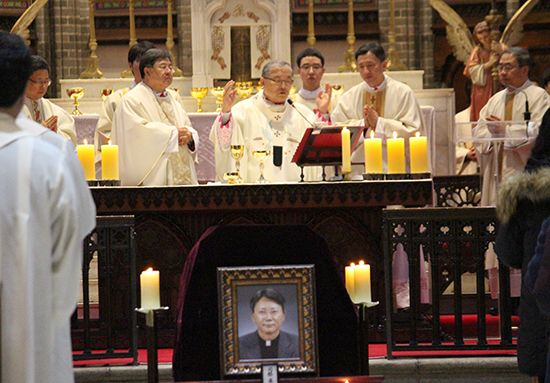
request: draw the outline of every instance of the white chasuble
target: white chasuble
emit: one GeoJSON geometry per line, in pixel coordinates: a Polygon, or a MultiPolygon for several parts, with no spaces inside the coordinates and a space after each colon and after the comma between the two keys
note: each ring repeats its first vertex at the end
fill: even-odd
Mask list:
{"type": "Polygon", "coordinates": [[[57,126],[57,134],[58,134],[70,140],[75,145],[77,145],[77,137],[75,127],[75,123],[72,115],[59,106],[44,98],[37,100],[40,117],[40,121],[36,121],[36,111],[32,111],[37,107],[32,107],[32,101],[25,97],[25,103],[23,110],[27,118],[28,118],[39,123],[48,119],[54,115],[58,117],[57,126]]]}
{"type": "MultiPolygon", "coordinates": [[[[392,137],[394,132],[400,137],[405,138],[407,170],[409,168],[408,159],[408,137],[414,136],[418,131],[421,135],[425,135],[425,127],[421,109],[414,93],[410,87],[385,75],[385,79],[379,88],[373,89],[365,82],[355,86],[341,96],[336,107],[331,115],[332,124],[345,124],[351,126],[364,126],[363,107],[367,100],[367,94],[371,95],[378,92],[385,91],[384,100],[374,99],[374,103],[383,107],[383,117],[379,117],[377,127],[369,127],[375,130],[375,137],[382,138],[383,145],[384,171],[387,171],[386,139],[392,137]]],[[[360,137],[352,158],[352,162],[364,162],[364,150],[363,145],[364,137],[360,137]]],[[[352,174],[363,174],[364,166],[352,166],[352,174]]]]}
{"type": "MultiPolygon", "coordinates": [[[[304,116],[303,117],[287,103],[276,105],[266,102],[262,90],[251,98],[240,102],[234,105],[231,112],[231,117],[228,124],[221,126],[221,115],[214,123],[210,135],[210,140],[215,144],[216,174],[216,181],[223,181],[223,174],[235,170],[235,160],[231,159],[230,145],[244,145],[245,149],[240,168],[241,175],[246,182],[253,183],[260,177],[259,160],[253,155],[253,151],[260,150],[268,150],[272,153],[264,161],[264,177],[271,182],[291,182],[300,180],[300,168],[291,161],[305,131],[315,123],[315,114],[305,106],[296,103],[294,104],[304,116]],[[274,147],[280,147],[282,156],[281,166],[276,166],[273,155],[274,147]],[[230,129],[230,142],[220,144],[220,137],[224,129],[230,129]]],[[[305,167],[304,171],[305,179],[311,181],[317,179],[317,167],[305,167]]]]}
{"type": "Polygon", "coordinates": [[[193,160],[199,145],[198,133],[192,127],[189,119],[179,100],[177,93],[168,89],[167,97],[173,110],[173,116],[169,116],[172,112],[162,107],[157,98],[145,84],[140,83],[123,97],[115,112],[111,137],[113,142],[119,146],[120,156],[120,176],[122,185],[135,185],[154,186],[184,184],[198,184],[193,160]],[[180,127],[187,126],[192,133],[195,145],[193,153],[186,144],[173,150],[171,142],[177,142],[177,131],[174,126],[180,127]]]}

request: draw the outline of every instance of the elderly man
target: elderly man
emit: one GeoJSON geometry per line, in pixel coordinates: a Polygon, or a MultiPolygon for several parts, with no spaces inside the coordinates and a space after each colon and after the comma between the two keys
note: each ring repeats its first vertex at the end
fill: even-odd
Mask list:
{"type": "Polygon", "coordinates": [[[166,89],[172,84],[174,71],[169,52],[158,49],[149,49],[142,57],[140,63],[140,71],[143,81],[123,97],[115,111],[112,134],[113,142],[119,145],[120,155],[120,177],[122,185],[152,186],[159,185],[182,185],[197,184],[194,159],[199,142],[198,133],[193,128],[176,91],[166,89]]]}
{"type": "MultiPolygon", "coordinates": [[[[406,85],[391,78],[384,74],[387,64],[385,51],[381,46],[375,43],[367,43],[360,47],[355,54],[358,70],[364,82],[355,86],[341,96],[338,104],[332,114],[332,122],[358,126],[364,126],[366,137],[373,130],[375,137],[383,138],[383,147],[385,152],[385,138],[390,137],[395,133],[400,137],[412,137],[416,132],[425,133],[424,123],[420,106],[411,88],[406,85]]],[[[364,160],[363,137],[361,137],[352,156],[352,161],[360,162],[364,160]]],[[[362,173],[364,168],[353,167],[352,172],[362,173]]],[[[384,170],[387,171],[387,164],[384,160],[384,170]]]]}
{"type": "Polygon", "coordinates": [[[70,114],[63,109],[43,97],[46,93],[51,82],[50,77],[50,68],[47,62],[42,58],[38,56],[32,56],[32,66],[33,72],[28,81],[27,89],[25,92],[25,104],[23,111],[28,118],[41,124],[56,133],[70,140],[76,145],[77,141],[74,120],[70,114]]]}
{"type": "Polygon", "coordinates": [[[318,119],[330,120],[330,106],[334,107],[338,101],[337,97],[332,91],[332,87],[328,82],[325,86],[325,90],[321,86],[321,81],[326,69],[324,68],[325,58],[319,50],[312,48],[308,48],[299,53],[297,58],[298,72],[302,81],[302,87],[294,97],[294,101],[305,105],[318,114],[318,119]],[[325,110],[319,110],[317,98],[325,98],[331,102],[327,105],[325,101],[321,103],[324,107],[326,104],[325,110]]]}
{"type": "Polygon", "coordinates": [[[285,299],[283,295],[273,288],[266,288],[256,292],[250,300],[251,318],[257,327],[257,331],[239,337],[239,343],[238,347],[240,360],[255,359],[277,359],[300,358],[299,341],[299,336],[280,330],[286,316],[285,309],[285,299]]]}
{"type": "Polygon", "coordinates": [[[69,142],[24,117],[17,118],[24,102],[24,92],[29,77],[33,72],[29,50],[18,36],[0,32],[0,164],[0,197],[0,279],[3,283],[1,356],[2,383],[74,383],[70,335],[70,318],[76,307],[80,282],[83,238],[95,227],[95,207],[74,150],[66,151],[69,142]],[[19,124],[32,125],[29,129],[23,129],[19,124]]]}
{"type": "Polygon", "coordinates": [[[128,52],[128,66],[134,76],[134,80],[130,87],[131,88],[123,88],[116,91],[109,95],[103,102],[102,108],[100,112],[100,116],[96,130],[94,142],[95,144],[96,150],[101,150],[101,145],[107,144],[110,138],[114,113],[119,102],[124,95],[142,81],[139,66],[142,55],[149,49],[155,48],[154,44],[148,41],[143,41],[132,46],[128,52]]]}
{"type": "MultiPolygon", "coordinates": [[[[265,162],[264,177],[271,182],[300,181],[300,168],[291,161],[305,131],[316,122],[315,114],[305,106],[297,103],[290,105],[288,95],[293,82],[293,70],[288,62],[281,60],[275,60],[267,63],[263,68],[260,80],[263,89],[251,98],[240,102],[235,105],[236,91],[233,87],[235,81],[230,81],[226,84],[221,115],[214,123],[209,138],[215,144],[216,178],[221,181],[225,172],[230,172],[234,161],[231,157],[231,145],[244,145],[244,153],[241,163],[240,174],[246,182],[255,182],[260,177],[259,160],[253,155],[253,151],[269,151],[270,154],[265,162]]],[[[317,167],[307,167],[304,172],[307,180],[315,180],[317,175],[317,167]]]]}
{"type": "Polygon", "coordinates": [[[531,149],[538,132],[538,126],[544,114],[550,105],[550,95],[543,89],[532,84],[529,80],[529,71],[533,64],[530,53],[525,49],[517,47],[507,49],[501,56],[498,64],[499,80],[507,88],[494,95],[480,112],[479,124],[474,130],[474,138],[481,139],[502,138],[507,140],[502,146],[501,159],[497,158],[496,145],[491,142],[476,145],[477,158],[480,160],[481,170],[483,177],[482,196],[481,205],[486,206],[493,206],[496,201],[496,190],[497,184],[495,176],[500,173],[501,181],[523,170],[530,155],[531,149]],[[524,121],[526,112],[530,113],[527,119],[533,122],[507,124],[500,121],[524,121]]]}

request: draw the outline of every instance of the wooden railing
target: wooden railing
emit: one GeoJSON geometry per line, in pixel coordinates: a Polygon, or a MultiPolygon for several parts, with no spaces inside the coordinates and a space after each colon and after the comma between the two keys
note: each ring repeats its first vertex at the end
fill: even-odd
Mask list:
{"type": "MultiPolygon", "coordinates": [[[[498,302],[500,321],[500,338],[488,340],[486,316],[488,312],[487,301],[485,266],[485,253],[496,237],[497,223],[494,208],[463,207],[461,208],[427,208],[388,210],[383,211],[385,270],[392,270],[392,260],[398,244],[402,244],[408,259],[410,295],[410,308],[398,310],[391,304],[386,304],[386,335],[389,358],[395,351],[464,350],[506,350],[516,348],[512,336],[511,307],[509,269],[501,264],[499,275],[500,296],[498,302]],[[464,301],[465,296],[462,292],[462,276],[466,271],[475,274],[475,313],[477,320],[477,337],[466,339],[463,327],[464,301]],[[455,290],[452,294],[452,310],[450,314],[454,316],[454,335],[445,334],[441,325],[443,293],[452,282],[455,290]],[[421,303],[421,281],[420,246],[429,263],[430,293],[431,303],[421,303]]],[[[394,302],[392,272],[385,272],[386,302],[394,302]]]]}

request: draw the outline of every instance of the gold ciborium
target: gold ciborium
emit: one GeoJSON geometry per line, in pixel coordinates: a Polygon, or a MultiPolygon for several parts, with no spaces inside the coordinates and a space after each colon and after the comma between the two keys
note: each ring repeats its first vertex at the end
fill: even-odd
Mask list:
{"type": "Polygon", "coordinates": [[[223,176],[228,182],[228,184],[235,184],[240,183],[235,181],[240,177],[238,173],[236,172],[225,172],[223,176]]]}
{"type": "Polygon", "coordinates": [[[234,180],[234,183],[239,183],[237,184],[243,183],[245,182],[240,175],[240,161],[243,156],[244,152],[244,145],[231,145],[231,157],[236,161],[235,166],[236,172],[238,177],[234,180]]]}
{"type": "Polygon", "coordinates": [[[248,82],[242,82],[241,84],[240,82],[237,88],[237,94],[244,100],[246,99],[252,94],[253,88],[248,82]]]}
{"type": "Polygon", "coordinates": [[[112,95],[113,90],[114,89],[101,89],[100,91],[102,99],[103,100],[105,100],[111,93],[112,95]]]}
{"type": "Polygon", "coordinates": [[[200,87],[196,88],[191,88],[191,96],[197,100],[197,108],[198,106],[197,112],[201,113],[203,112],[202,105],[202,100],[208,93],[208,88],[202,87],[200,87]]]}
{"type": "Polygon", "coordinates": [[[259,160],[260,164],[259,163],[260,176],[258,180],[254,183],[264,184],[270,182],[264,177],[263,173],[264,169],[264,161],[269,154],[270,154],[270,150],[256,150],[258,151],[253,151],[253,155],[259,160]]]}
{"type": "Polygon", "coordinates": [[[217,86],[219,87],[214,87],[210,88],[211,93],[216,97],[216,99],[217,107],[216,112],[221,112],[223,103],[224,87],[223,87],[217,86]]]}
{"type": "Polygon", "coordinates": [[[71,88],[67,89],[67,94],[69,97],[74,99],[74,104],[73,104],[75,109],[73,110],[72,115],[76,115],[81,116],[82,114],[78,109],[79,104],[78,100],[84,96],[84,89],[79,87],[74,87],[76,88],[71,88]]]}

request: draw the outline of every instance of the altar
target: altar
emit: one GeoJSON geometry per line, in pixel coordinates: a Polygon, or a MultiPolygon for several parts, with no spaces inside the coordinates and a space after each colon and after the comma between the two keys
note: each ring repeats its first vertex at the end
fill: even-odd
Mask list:
{"type": "Polygon", "coordinates": [[[190,250],[206,230],[213,226],[239,224],[265,224],[272,225],[295,224],[306,225],[326,240],[343,281],[344,267],[352,262],[364,261],[372,265],[373,299],[382,303],[371,312],[376,323],[381,323],[385,308],[382,236],[382,209],[389,205],[402,205],[406,207],[419,207],[431,204],[433,190],[432,179],[421,180],[294,183],[266,184],[181,186],[163,187],[91,187],[99,216],[134,215],[137,247],[136,258],[137,272],[152,266],[161,272],[161,304],[170,308],[159,328],[159,347],[172,347],[180,277],[190,250]]]}

